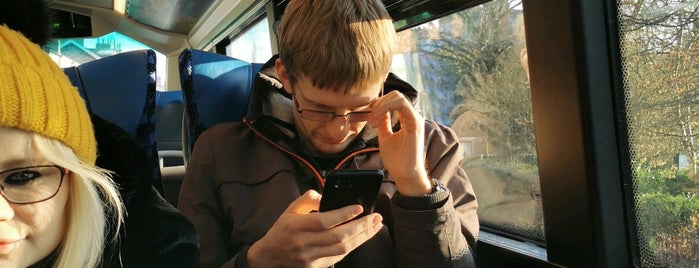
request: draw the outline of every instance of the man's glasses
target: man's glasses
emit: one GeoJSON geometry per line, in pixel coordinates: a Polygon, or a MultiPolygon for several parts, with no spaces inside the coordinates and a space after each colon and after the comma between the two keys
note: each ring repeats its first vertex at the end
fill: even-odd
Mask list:
{"type": "Polygon", "coordinates": [[[68,172],[65,168],[54,165],[42,165],[36,166],[17,168],[7,170],[0,172],[0,193],[10,202],[17,204],[28,204],[40,202],[47,200],[55,196],[59,190],[64,176],[68,172]]]}
{"type": "Polygon", "coordinates": [[[352,123],[368,121],[371,117],[371,111],[359,111],[351,112],[344,114],[337,114],[333,112],[312,110],[304,109],[305,110],[300,109],[296,97],[293,97],[296,107],[297,111],[302,118],[313,121],[322,122],[328,122],[332,120],[337,117],[344,117],[348,122],[352,123]]]}

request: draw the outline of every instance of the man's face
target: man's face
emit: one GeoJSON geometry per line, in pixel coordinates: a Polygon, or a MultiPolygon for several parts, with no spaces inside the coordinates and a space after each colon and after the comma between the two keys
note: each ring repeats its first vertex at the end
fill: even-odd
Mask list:
{"type": "Polygon", "coordinates": [[[336,155],[346,149],[349,144],[355,139],[366,125],[370,104],[379,97],[383,84],[383,80],[370,84],[367,89],[352,88],[346,92],[318,88],[312,85],[311,80],[306,77],[301,77],[293,83],[287,82],[284,86],[292,95],[292,102],[295,125],[300,137],[311,154],[319,157],[336,155]],[[318,118],[321,113],[328,115],[326,119],[318,118]],[[329,114],[334,112],[334,116],[329,114]]]}

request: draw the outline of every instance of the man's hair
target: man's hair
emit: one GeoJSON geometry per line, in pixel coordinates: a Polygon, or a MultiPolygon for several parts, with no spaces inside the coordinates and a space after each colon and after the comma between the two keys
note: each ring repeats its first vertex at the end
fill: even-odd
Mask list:
{"type": "Polygon", "coordinates": [[[291,0],[286,8],[278,30],[279,38],[279,55],[293,83],[301,76],[309,77],[314,86],[323,89],[342,90],[346,91],[352,88],[366,88],[369,84],[378,82],[385,78],[391,64],[395,35],[395,31],[391,18],[380,0],[291,0]]]}
{"type": "Polygon", "coordinates": [[[57,258],[54,267],[100,267],[102,254],[108,244],[115,243],[125,214],[119,193],[106,170],[101,169],[78,158],[73,150],[58,140],[35,133],[27,132],[30,137],[34,153],[40,155],[50,162],[65,168],[70,171],[63,180],[70,180],[70,186],[67,207],[68,218],[66,224],[65,233],[60,244],[57,258]],[[115,233],[112,238],[106,233],[115,233]]]}

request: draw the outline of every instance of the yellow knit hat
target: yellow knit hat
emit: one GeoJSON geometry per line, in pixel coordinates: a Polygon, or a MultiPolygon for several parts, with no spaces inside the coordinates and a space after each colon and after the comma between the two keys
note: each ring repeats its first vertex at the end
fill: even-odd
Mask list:
{"type": "Polygon", "coordinates": [[[31,42],[20,33],[10,29],[5,25],[0,25],[0,126],[20,129],[37,133],[60,141],[70,147],[81,160],[87,163],[94,164],[96,159],[96,143],[91,122],[84,102],[77,90],[70,82],[65,74],[39,46],[31,42]]]}

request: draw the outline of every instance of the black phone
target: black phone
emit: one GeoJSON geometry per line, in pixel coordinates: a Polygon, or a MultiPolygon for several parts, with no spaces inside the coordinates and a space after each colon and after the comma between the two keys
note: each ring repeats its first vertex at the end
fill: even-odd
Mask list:
{"type": "Polygon", "coordinates": [[[376,201],[383,178],[383,172],[380,170],[333,170],[327,174],[319,209],[320,212],[328,211],[337,209],[354,204],[358,204],[363,206],[363,212],[358,217],[366,215],[372,212],[376,201]]]}

